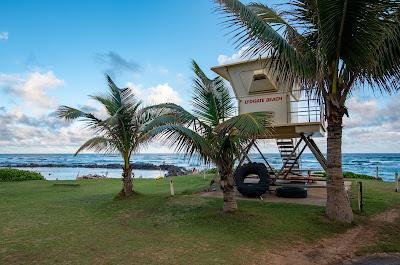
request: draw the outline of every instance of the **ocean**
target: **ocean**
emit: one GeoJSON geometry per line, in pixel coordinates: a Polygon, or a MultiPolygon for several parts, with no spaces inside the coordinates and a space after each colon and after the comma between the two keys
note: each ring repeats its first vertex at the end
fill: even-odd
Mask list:
{"type": "MultiPolygon", "coordinates": [[[[80,154],[77,156],[70,154],[0,154],[0,167],[14,167],[31,170],[39,172],[48,180],[64,180],[75,179],[78,175],[93,174],[102,174],[112,178],[117,178],[121,177],[122,169],[112,168],[103,168],[108,165],[117,164],[122,164],[122,160],[118,155],[90,154],[80,154]],[[33,168],[25,167],[34,164],[33,168]],[[51,168],[47,166],[51,164],[51,168]]],[[[359,153],[343,154],[343,170],[375,176],[377,166],[379,176],[386,181],[394,181],[395,172],[400,172],[400,154],[388,153],[359,153]]],[[[202,169],[206,168],[198,159],[191,159],[190,161],[181,154],[137,154],[132,157],[132,162],[151,163],[156,165],[165,164],[170,164],[184,167],[188,169],[202,169]]],[[[319,164],[312,154],[302,154],[301,165],[303,169],[321,170],[319,164]]],[[[135,177],[152,178],[159,175],[164,175],[165,171],[155,170],[140,170],[134,169],[135,177]]],[[[279,154],[264,154],[272,166],[279,168],[283,165],[279,154]]],[[[263,162],[262,157],[258,154],[249,154],[254,161],[263,162]]]]}

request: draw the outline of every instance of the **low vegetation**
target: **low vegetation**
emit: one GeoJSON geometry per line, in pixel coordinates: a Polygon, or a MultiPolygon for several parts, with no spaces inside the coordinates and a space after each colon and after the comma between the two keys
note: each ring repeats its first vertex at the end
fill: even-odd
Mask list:
{"type": "MultiPolygon", "coordinates": [[[[376,177],[364,174],[355,173],[350,171],[344,171],[343,173],[343,177],[346,179],[354,179],[371,180],[376,180],[383,181],[383,179],[379,177],[377,179],[376,177]]],[[[326,177],[326,172],[312,172],[315,174],[319,175],[323,177],[326,177]]]]}
{"type": "Polygon", "coordinates": [[[379,177],[370,176],[365,174],[360,174],[348,171],[344,171],[343,174],[344,178],[349,179],[355,179],[372,180],[376,180],[383,181],[383,179],[379,177]]]}
{"type": "Polygon", "coordinates": [[[0,168],[0,182],[14,182],[18,181],[37,180],[44,180],[44,178],[40,173],[29,171],[16,169],[10,168],[0,168]]]}
{"type": "MultiPolygon", "coordinates": [[[[332,222],[323,217],[324,207],[278,203],[267,203],[260,201],[238,201],[239,211],[227,214],[220,210],[221,199],[200,197],[196,192],[207,187],[214,176],[201,174],[173,178],[176,196],[171,197],[169,193],[169,178],[158,180],[136,179],[137,194],[128,199],[116,200],[115,195],[120,189],[121,180],[115,179],[60,181],[56,183],[79,184],[81,186],[53,186],[54,181],[29,181],[18,183],[1,183],[0,188],[0,239],[0,264],[131,264],[248,264],[271,248],[298,246],[298,242],[315,242],[321,238],[332,236],[345,230],[351,226],[332,222]]],[[[356,212],[357,222],[365,222],[368,216],[395,206],[400,206],[399,194],[393,191],[393,183],[364,180],[365,213],[360,214],[356,212]]],[[[382,242],[375,242],[381,244],[373,249],[391,249],[382,242]]],[[[355,200],[352,209],[356,209],[355,200]]],[[[385,236],[381,240],[388,240],[385,236]]]]}

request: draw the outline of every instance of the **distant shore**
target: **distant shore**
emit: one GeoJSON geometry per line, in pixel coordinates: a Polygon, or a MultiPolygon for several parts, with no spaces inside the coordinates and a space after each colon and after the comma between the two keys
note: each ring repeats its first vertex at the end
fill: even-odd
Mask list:
{"type": "MultiPolygon", "coordinates": [[[[11,168],[70,168],[82,168],[105,169],[122,169],[122,165],[117,163],[105,164],[89,163],[91,164],[69,164],[49,163],[45,164],[33,163],[24,163],[16,164],[4,164],[0,167],[11,168]]],[[[184,167],[177,166],[169,164],[164,164],[158,165],[150,163],[131,163],[133,169],[148,170],[161,170],[167,172],[166,176],[176,176],[188,174],[188,170],[184,167]]]]}
{"type": "MultiPolygon", "coordinates": [[[[75,156],[72,154],[0,154],[0,167],[35,168],[41,167],[50,169],[61,168],[66,168],[76,169],[83,168],[90,169],[94,172],[100,169],[112,170],[116,172],[121,169],[122,162],[120,157],[116,155],[104,154],[82,154],[75,156]]],[[[396,172],[400,173],[400,153],[383,154],[363,153],[356,154],[344,153],[342,162],[344,171],[348,171],[371,176],[376,176],[376,168],[379,168],[378,175],[386,181],[394,181],[396,172]]],[[[185,170],[198,169],[205,169],[210,166],[204,164],[200,159],[196,157],[190,158],[181,154],[136,154],[132,160],[134,169],[148,171],[153,170],[158,171],[162,170],[165,175],[169,170],[171,175],[175,167],[185,170]]],[[[305,169],[322,170],[318,162],[312,154],[304,153],[301,160],[301,166],[305,169]]],[[[280,169],[282,165],[282,160],[279,154],[264,153],[270,164],[275,168],[280,169]]],[[[263,163],[263,158],[258,154],[249,154],[252,161],[263,163]]],[[[90,173],[90,171],[86,170],[84,171],[90,173]]],[[[77,173],[79,170],[73,171],[77,173]]]]}

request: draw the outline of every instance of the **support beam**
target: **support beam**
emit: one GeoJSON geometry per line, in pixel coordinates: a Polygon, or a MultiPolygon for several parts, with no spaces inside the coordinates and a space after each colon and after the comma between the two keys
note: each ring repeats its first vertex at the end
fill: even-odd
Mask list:
{"type": "Polygon", "coordinates": [[[252,140],[244,150],[241,146],[240,148],[243,155],[239,162],[239,165],[237,166],[241,166],[243,163],[246,158],[250,164],[251,160],[249,156],[248,157],[248,152],[249,152],[251,148],[254,143],[254,140],[252,140]]]}
{"type": "Polygon", "coordinates": [[[265,162],[269,168],[271,172],[273,172],[275,176],[275,170],[269,163],[265,157],[262,153],[260,149],[259,148],[255,142],[254,145],[257,150],[265,162]]]}
{"type": "Polygon", "coordinates": [[[326,172],[327,169],[327,160],[319,149],[315,142],[314,142],[312,138],[308,137],[307,138],[304,134],[300,134],[302,139],[304,140],[306,144],[314,155],[316,159],[317,159],[321,166],[326,172]]]}
{"type": "Polygon", "coordinates": [[[304,151],[306,147],[306,145],[304,145],[301,150],[298,154],[295,159],[292,163],[292,164],[289,169],[285,172],[284,178],[286,178],[293,168],[296,163],[297,162],[304,151]]]}

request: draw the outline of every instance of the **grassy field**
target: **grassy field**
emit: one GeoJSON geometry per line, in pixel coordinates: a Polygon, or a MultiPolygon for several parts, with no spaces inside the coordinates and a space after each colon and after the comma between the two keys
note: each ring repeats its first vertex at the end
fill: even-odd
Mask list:
{"type": "MultiPolygon", "coordinates": [[[[31,181],[16,183],[0,183],[0,264],[29,264],[33,263],[50,264],[168,264],[246,264],[256,255],[260,255],[267,250],[284,244],[290,246],[300,241],[309,242],[341,232],[350,227],[328,221],[323,216],[324,209],[320,207],[277,203],[266,203],[255,201],[239,201],[240,210],[232,214],[225,214],[220,211],[222,204],[220,199],[202,198],[191,193],[208,186],[211,176],[204,179],[199,174],[187,177],[174,177],[174,181],[177,195],[170,198],[168,180],[135,180],[136,188],[139,194],[128,200],[114,200],[122,182],[116,179],[76,181],[80,186],[54,186],[54,181],[31,181]]],[[[381,182],[364,180],[366,212],[356,219],[362,221],[369,215],[400,204],[399,194],[389,191],[393,189],[393,185],[381,182]]]]}

